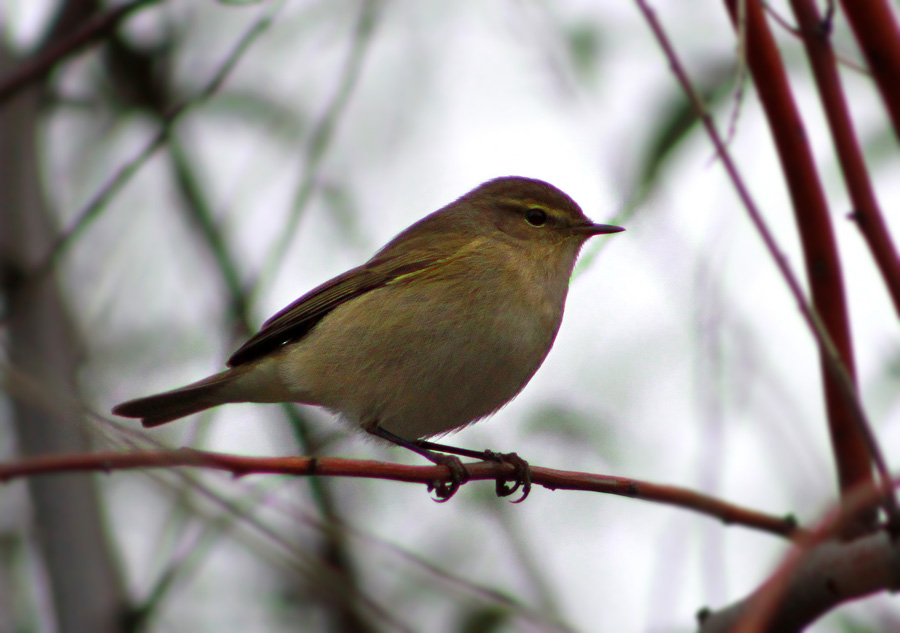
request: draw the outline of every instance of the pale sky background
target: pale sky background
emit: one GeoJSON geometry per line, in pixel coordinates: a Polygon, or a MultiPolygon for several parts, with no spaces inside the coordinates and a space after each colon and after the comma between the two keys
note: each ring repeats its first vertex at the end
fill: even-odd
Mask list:
{"type": "MultiPolygon", "coordinates": [[[[494,417],[449,438],[454,445],[517,452],[534,465],[617,475],[699,489],[763,511],[813,522],[836,498],[813,340],[703,135],[695,131],[669,162],[655,191],[623,224],[627,232],[597,239],[585,250],[597,256],[573,281],[561,331],[546,363],[519,397],[494,417]]],[[[383,2],[359,77],[313,180],[315,191],[279,271],[262,282],[253,312],[259,322],[328,278],[363,262],[393,235],[487,179],[508,174],[542,178],[565,190],[597,222],[614,222],[632,196],[649,137],[678,88],[634,3],[557,2],[405,2],[383,2]],[[567,42],[580,30],[599,33],[591,64],[579,70],[567,42]],[[323,203],[322,190],[339,185],[346,198],[342,209],[323,203]]],[[[786,551],[780,539],[659,505],[602,495],[538,489],[520,506],[491,497],[491,483],[470,483],[448,504],[433,504],[421,485],[347,480],[336,484],[344,508],[354,509],[356,528],[438,563],[479,584],[500,587],[540,610],[539,592],[520,569],[522,548],[556,597],[558,613],[575,631],[690,631],[698,608],[724,606],[758,586],[786,551]]],[[[93,346],[81,380],[96,410],[103,412],[125,399],[181,385],[217,371],[236,346],[223,329],[224,294],[205,254],[198,254],[161,160],[155,159],[141,171],[67,256],[64,267],[85,339],[93,346]]],[[[230,76],[223,92],[261,93],[288,110],[287,122],[217,98],[185,119],[182,130],[245,274],[257,275],[281,235],[298,183],[307,173],[308,132],[332,101],[361,4],[289,1],[230,76]]],[[[850,208],[798,42],[778,29],[830,202],[843,262],[862,394],[890,464],[900,463],[900,339],[896,317],[857,228],[843,218],[850,208]]],[[[166,605],[159,630],[276,630],[262,594],[273,591],[267,563],[229,541],[214,549],[166,605]]],[[[91,110],[56,117],[50,128],[49,182],[65,223],[121,164],[147,144],[154,127],[138,117],[113,125],[91,110]]],[[[109,516],[134,591],[145,592],[164,564],[157,553],[189,544],[191,535],[170,536],[171,493],[140,473],[117,473],[103,481],[110,494],[109,516]]],[[[266,4],[246,6],[172,0],[136,19],[131,27],[151,40],[167,19],[184,32],[176,70],[187,86],[203,85],[266,4]]],[[[738,108],[731,148],[746,182],[795,270],[803,276],[795,226],[776,156],[753,89],[738,104],[732,95],[715,112],[721,130],[738,108]]],[[[730,64],[737,75],[734,38],[722,3],[656,3],[659,15],[693,76],[730,64]]],[[[282,455],[293,443],[276,407],[238,404],[215,412],[195,446],[250,455],[282,455]]],[[[223,496],[241,498],[259,486],[274,491],[259,517],[291,535],[307,529],[304,482],[258,475],[239,481],[207,475],[223,496]]],[[[871,143],[888,133],[881,105],[868,79],[844,69],[862,140],[871,143]]],[[[900,238],[900,154],[890,138],[888,156],[873,156],[877,193],[895,238],[900,238]]],[[[425,574],[421,613],[406,601],[395,612],[420,630],[452,631],[441,583],[425,574]]],[[[420,461],[349,431],[328,450],[333,456],[420,461]]],[[[400,558],[373,546],[364,574],[387,587],[409,568],[400,558]]],[[[9,0],[5,26],[17,41],[28,42],[40,3],[9,0]]],[[[841,617],[897,609],[896,600],[879,596],[822,621],[814,631],[836,631],[841,617]]],[[[152,431],[153,438],[176,446],[196,442],[197,418],[152,431]]],[[[87,56],[67,76],[72,98],[97,65],[87,56]]],[[[842,55],[859,59],[841,20],[835,38],[842,55]]],[[[324,434],[338,424],[323,412],[308,411],[324,434]]]]}

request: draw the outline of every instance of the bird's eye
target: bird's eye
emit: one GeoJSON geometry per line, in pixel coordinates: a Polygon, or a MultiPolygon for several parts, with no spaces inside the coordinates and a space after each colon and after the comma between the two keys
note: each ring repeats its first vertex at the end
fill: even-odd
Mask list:
{"type": "Polygon", "coordinates": [[[525,213],[525,220],[531,225],[537,227],[543,226],[547,221],[547,214],[543,209],[537,208],[530,208],[525,213]]]}

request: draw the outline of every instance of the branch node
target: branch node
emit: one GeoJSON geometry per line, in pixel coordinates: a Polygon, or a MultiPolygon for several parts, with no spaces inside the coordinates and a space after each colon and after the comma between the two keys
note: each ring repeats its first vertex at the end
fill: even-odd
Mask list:
{"type": "Polygon", "coordinates": [[[712,610],[708,607],[703,607],[697,611],[696,616],[697,622],[702,626],[706,621],[712,614],[712,610]]]}

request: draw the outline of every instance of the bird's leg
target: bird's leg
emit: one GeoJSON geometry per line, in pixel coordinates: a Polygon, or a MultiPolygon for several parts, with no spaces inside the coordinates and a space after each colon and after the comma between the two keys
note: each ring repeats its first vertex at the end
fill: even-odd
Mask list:
{"type": "Polygon", "coordinates": [[[514,475],[514,484],[511,488],[507,483],[507,478],[498,477],[496,481],[496,493],[498,497],[512,496],[521,486],[523,495],[513,503],[519,503],[525,500],[531,491],[531,470],[528,462],[515,453],[499,453],[489,450],[477,451],[421,440],[417,440],[414,444],[422,449],[434,452],[449,453],[486,461],[511,464],[515,468],[514,475]]]}
{"type": "Polygon", "coordinates": [[[407,440],[376,425],[367,432],[418,454],[435,464],[446,466],[451,474],[451,482],[434,482],[429,485],[429,490],[434,490],[438,502],[446,502],[457,492],[460,486],[468,481],[470,475],[459,458],[451,455],[442,454],[427,447],[420,446],[419,442],[407,440]]]}

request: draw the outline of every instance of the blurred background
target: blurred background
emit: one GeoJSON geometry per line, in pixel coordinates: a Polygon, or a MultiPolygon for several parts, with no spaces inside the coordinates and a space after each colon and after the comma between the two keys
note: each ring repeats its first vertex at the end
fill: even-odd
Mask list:
{"type": "MultiPolygon", "coordinates": [[[[40,453],[186,446],[245,455],[322,455],[421,463],[406,451],[380,445],[315,408],[235,404],[149,431],[108,414],[117,402],[194,381],[215,371],[264,319],[323,281],[363,262],[400,230],[493,176],[518,175],[543,179],[568,192],[594,221],[625,225],[627,232],[590,242],[573,279],[563,325],[549,358],[521,395],[497,415],[444,440],[467,448],[517,452],[533,465],[624,476],[687,487],[770,513],[814,523],[836,500],[835,472],[827,432],[815,343],[634,3],[559,2],[259,1],[166,0],[138,3],[120,25],[0,106],[0,243],[26,270],[5,270],[1,358],[10,375],[0,407],[0,459],[40,453]],[[29,310],[12,311],[15,292],[29,310]],[[34,272],[39,282],[15,285],[34,272]]],[[[41,477],[0,486],[0,632],[53,631],[691,631],[699,608],[725,606],[758,587],[788,550],[786,540],[657,504],[591,493],[535,489],[520,506],[495,497],[491,482],[468,483],[448,504],[435,504],[423,486],[383,481],[228,475],[184,469],[41,477]],[[122,619],[100,624],[109,604],[130,605],[122,619]]],[[[862,397],[891,465],[900,462],[900,334],[889,296],[856,226],[845,217],[851,209],[799,39],[774,18],[792,19],[785,1],[768,3],[775,31],[826,189],[844,271],[862,397]]],[[[791,265],[803,277],[796,225],[771,137],[721,2],[659,3],[656,9],[791,265]]],[[[895,236],[900,235],[900,152],[848,26],[838,13],[832,38],[877,195],[895,236]]],[[[3,0],[0,78],[117,6],[95,0],[3,0]]],[[[841,609],[817,623],[816,631],[873,631],[900,627],[900,606],[883,595],[841,609]]]]}

